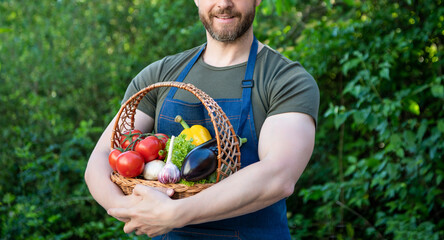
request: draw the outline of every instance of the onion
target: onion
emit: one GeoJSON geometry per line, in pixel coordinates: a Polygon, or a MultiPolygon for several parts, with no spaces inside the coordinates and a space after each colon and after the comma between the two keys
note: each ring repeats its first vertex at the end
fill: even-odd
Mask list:
{"type": "Polygon", "coordinates": [[[145,164],[144,170],[143,173],[143,177],[148,180],[156,180],[158,179],[158,175],[159,173],[165,165],[164,161],[158,160],[154,160],[145,164]]]}

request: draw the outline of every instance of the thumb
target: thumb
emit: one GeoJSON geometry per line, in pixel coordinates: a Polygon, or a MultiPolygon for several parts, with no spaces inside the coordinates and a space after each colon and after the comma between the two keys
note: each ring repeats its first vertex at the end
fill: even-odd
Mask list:
{"type": "Polygon", "coordinates": [[[134,188],[133,190],[133,194],[137,196],[148,196],[153,189],[152,188],[141,184],[137,184],[134,188]]]}
{"type": "Polygon", "coordinates": [[[144,185],[139,184],[135,186],[133,190],[133,194],[137,196],[147,196],[151,194],[153,190],[156,190],[165,194],[169,196],[170,197],[174,194],[174,190],[169,188],[159,187],[154,187],[156,188],[146,186],[144,185]]]}
{"type": "Polygon", "coordinates": [[[159,187],[154,188],[158,191],[163,193],[169,196],[169,197],[173,196],[173,195],[175,191],[173,189],[169,188],[159,187]]]}

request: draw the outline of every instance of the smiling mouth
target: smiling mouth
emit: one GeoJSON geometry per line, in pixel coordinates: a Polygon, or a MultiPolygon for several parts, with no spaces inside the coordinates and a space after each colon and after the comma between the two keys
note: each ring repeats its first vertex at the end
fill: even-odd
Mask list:
{"type": "Polygon", "coordinates": [[[215,11],[211,13],[210,12],[210,17],[211,17],[223,20],[227,20],[235,18],[240,16],[240,14],[232,10],[228,9],[222,9],[224,10],[215,11]]]}
{"type": "Polygon", "coordinates": [[[223,19],[230,19],[235,17],[233,16],[215,16],[216,18],[223,19]]]}

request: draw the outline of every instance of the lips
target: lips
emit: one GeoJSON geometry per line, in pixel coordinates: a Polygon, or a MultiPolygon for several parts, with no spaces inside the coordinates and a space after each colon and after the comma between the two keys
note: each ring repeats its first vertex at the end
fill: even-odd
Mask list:
{"type": "Polygon", "coordinates": [[[215,17],[221,19],[229,19],[234,18],[234,16],[228,15],[217,15],[213,17],[215,17]]]}
{"type": "Polygon", "coordinates": [[[240,16],[240,14],[227,9],[223,9],[225,10],[222,10],[210,13],[210,17],[212,17],[220,19],[231,19],[240,16]]]}
{"type": "Polygon", "coordinates": [[[216,18],[224,20],[232,19],[232,17],[216,17],[216,18]]]}

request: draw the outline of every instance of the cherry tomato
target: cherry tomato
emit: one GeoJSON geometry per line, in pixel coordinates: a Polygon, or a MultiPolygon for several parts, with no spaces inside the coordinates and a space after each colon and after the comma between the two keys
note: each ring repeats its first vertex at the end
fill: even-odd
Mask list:
{"type": "Polygon", "coordinates": [[[139,153],[144,157],[145,163],[158,159],[160,150],[163,150],[162,146],[162,142],[155,136],[148,136],[137,144],[135,148],[135,151],[139,153]]]}
{"type": "Polygon", "coordinates": [[[169,139],[168,135],[167,135],[163,133],[158,133],[154,135],[156,136],[161,140],[162,144],[162,150],[159,151],[159,154],[158,159],[161,160],[165,159],[166,155],[167,155],[166,152],[166,148],[165,150],[166,144],[169,139]]]}
{"type": "Polygon", "coordinates": [[[163,148],[164,149],[168,140],[169,140],[169,138],[166,134],[162,133],[156,133],[155,136],[156,136],[161,140],[163,148]]]}
{"type": "MultiPolygon", "coordinates": [[[[137,140],[136,139],[143,133],[139,130],[135,129],[134,130],[130,130],[125,132],[121,137],[120,141],[121,145],[122,148],[125,149],[133,142],[137,140]]],[[[134,144],[133,147],[132,149],[134,149],[134,144]]]]}
{"type": "Polygon", "coordinates": [[[116,166],[118,173],[125,177],[135,177],[139,175],[143,172],[144,166],[144,161],[143,157],[140,153],[133,151],[127,151],[122,153],[118,156],[116,166]]]}
{"type": "Polygon", "coordinates": [[[122,153],[121,151],[117,149],[114,149],[110,152],[109,157],[109,163],[111,167],[115,172],[117,169],[116,165],[118,156],[122,153]]]}

